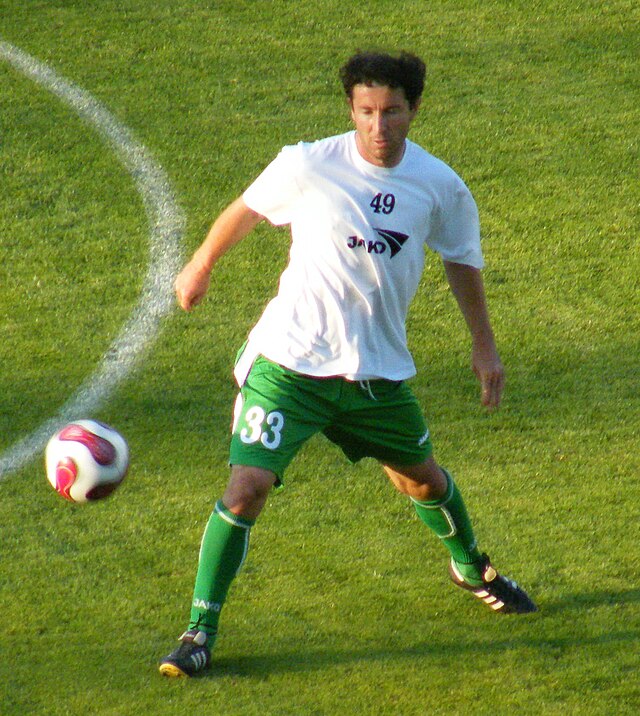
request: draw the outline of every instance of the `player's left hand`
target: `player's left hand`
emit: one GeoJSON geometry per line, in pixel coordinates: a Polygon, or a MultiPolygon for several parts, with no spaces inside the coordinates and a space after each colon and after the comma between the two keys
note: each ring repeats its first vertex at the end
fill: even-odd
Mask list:
{"type": "Polygon", "coordinates": [[[493,409],[498,408],[501,400],[504,387],[505,377],[504,368],[496,349],[495,346],[474,345],[472,355],[472,367],[481,384],[481,401],[484,406],[493,409]]]}

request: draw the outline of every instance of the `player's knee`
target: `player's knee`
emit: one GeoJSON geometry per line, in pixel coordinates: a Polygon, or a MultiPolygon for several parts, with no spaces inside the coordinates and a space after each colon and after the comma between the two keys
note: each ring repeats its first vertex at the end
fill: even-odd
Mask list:
{"type": "Polygon", "coordinates": [[[265,503],[268,495],[276,480],[275,474],[265,469],[243,466],[233,466],[230,480],[223,497],[223,502],[226,507],[235,514],[252,519],[257,517],[265,503]]]}
{"type": "Polygon", "coordinates": [[[439,499],[447,492],[447,480],[444,473],[432,457],[423,463],[409,467],[385,466],[385,471],[395,486],[400,492],[420,501],[427,501],[439,499]]]}
{"type": "Polygon", "coordinates": [[[444,495],[446,490],[444,488],[439,482],[437,483],[430,482],[428,483],[412,483],[409,489],[406,490],[406,494],[416,500],[421,501],[431,501],[439,499],[444,495]]]}

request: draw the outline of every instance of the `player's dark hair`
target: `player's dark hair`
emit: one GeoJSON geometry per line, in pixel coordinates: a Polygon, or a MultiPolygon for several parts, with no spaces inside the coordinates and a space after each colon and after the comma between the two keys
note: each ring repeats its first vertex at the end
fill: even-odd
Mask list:
{"type": "Polygon", "coordinates": [[[358,84],[363,84],[368,86],[379,85],[403,89],[411,109],[415,108],[423,92],[426,69],[424,62],[416,56],[403,51],[397,56],[381,52],[367,52],[357,51],[340,70],[340,78],[347,96],[352,99],[353,87],[358,84]]]}

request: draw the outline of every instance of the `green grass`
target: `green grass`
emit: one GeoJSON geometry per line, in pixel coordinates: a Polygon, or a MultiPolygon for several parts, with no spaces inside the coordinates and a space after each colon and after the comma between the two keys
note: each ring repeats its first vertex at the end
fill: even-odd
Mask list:
{"type": "MultiPolygon", "coordinates": [[[[240,715],[629,714],[639,711],[640,598],[637,529],[640,406],[639,227],[637,5],[631,2],[390,2],[147,2],[0,2],[0,38],[27,51],[97,98],[146,145],[168,175],[186,216],[185,253],[196,248],[216,213],[243,189],[284,144],[340,132],[349,126],[335,69],[358,46],[406,47],[424,56],[429,68],[428,88],[411,137],[456,167],[480,204],[492,315],[509,376],[505,402],[499,413],[485,414],[470,370],[468,339],[436,259],[431,259],[409,321],[409,337],[420,375],[412,382],[432,426],[438,458],[458,477],[484,548],[533,593],[542,611],[524,619],[499,618],[447,584],[445,553],[370,461],[351,468],[322,438],[312,440],[288,471],[285,492],[274,495],[254,531],[250,557],[229,598],[212,673],[179,684],[160,679],[154,667],[185,625],[203,524],[226,481],[227,434],[234,393],[230,367],[234,353],[274,290],[287,253],[287,233],[263,226],[219,265],[208,301],[191,315],[172,314],[146,360],[96,416],[119,427],[131,443],[131,475],[112,499],[83,508],[65,503],[47,486],[40,459],[9,476],[0,484],[0,714],[127,716],[195,713],[240,715]]],[[[0,62],[0,452],[49,418],[96,366],[136,302],[146,269],[148,226],[134,182],[102,139],[56,98],[0,62]]]]}

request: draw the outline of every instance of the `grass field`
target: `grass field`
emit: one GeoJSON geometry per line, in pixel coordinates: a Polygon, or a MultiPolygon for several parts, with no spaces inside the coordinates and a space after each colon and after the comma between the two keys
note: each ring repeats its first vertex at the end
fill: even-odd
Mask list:
{"type": "MultiPolygon", "coordinates": [[[[236,350],[274,291],[289,248],[286,232],[262,226],[219,265],[208,301],[191,315],[167,314],[159,336],[95,415],[126,434],[133,457],[129,478],[111,499],[84,508],[65,503],[47,486],[40,455],[0,479],[0,715],[32,714],[121,716],[183,714],[328,716],[454,714],[636,714],[640,709],[640,563],[638,548],[640,401],[640,322],[638,8],[631,0],[552,2],[380,0],[366,4],[333,1],[0,1],[0,39],[28,53],[95,98],[146,148],[167,176],[182,218],[181,250],[186,257],[198,245],[217,212],[239,194],[282,145],[342,132],[348,119],[335,72],[355,47],[404,47],[423,55],[428,65],[428,88],[411,137],[456,168],[471,188],[480,207],[492,317],[509,377],[504,406],[492,415],[482,410],[469,364],[469,342],[435,256],[430,261],[410,317],[409,337],[420,375],[412,383],[427,413],[439,460],[453,471],[465,495],[483,548],[534,595],[541,612],[524,618],[500,618],[448,584],[445,553],[371,461],[352,467],[321,438],[312,440],[287,472],[286,489],[272,498],[253,533],[252,551],[226,605],[214,668],[205,677],[180,683],[161,679],[155,668],[186,624],[202,528],[226,481],[227,434],[234,393],[230,367],[236,350]]],[[[107,140],[72,108],[4,60],[0,64],[0,454],[39,428],[98,367],[139,299],[147,270],[150,226],[136,181],[107,140]]]]}

